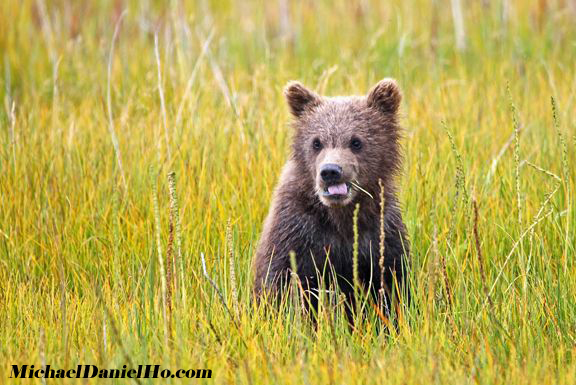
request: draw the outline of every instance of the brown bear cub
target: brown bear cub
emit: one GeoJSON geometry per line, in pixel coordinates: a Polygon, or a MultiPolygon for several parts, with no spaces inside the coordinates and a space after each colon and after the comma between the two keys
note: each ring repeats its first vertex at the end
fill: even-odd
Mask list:
{"type": "Polygon", "coordinates": [[[387,296],[399,288],[406,293],[405,273],[408,262],[408,242],[398,202],[395,180],[401,165],[400,139],[401,129],[398,123],[398,109],[401,99],[401,92],[393,79],[383,79],[365,96],[333,97],[321,97],[297,82],[290,82],[285,89],[285,95],[294,120],[293,151],[281,174],[257,249],[254,265],[254,290],[257,298],[266,293],[281,296],[290,280],[291,265],[290,252],[295,251],[297,272],[309,303],[316,308],[319,289],[330,289],[335,284],[353,303],[353,212],[357,202],[360,206],[358,217],[358,273],[360,284],[375,295],[383,288],[387,296]],[[385,247],[382,275],[380,265],[380,179],[383,186],[385,247]]]}

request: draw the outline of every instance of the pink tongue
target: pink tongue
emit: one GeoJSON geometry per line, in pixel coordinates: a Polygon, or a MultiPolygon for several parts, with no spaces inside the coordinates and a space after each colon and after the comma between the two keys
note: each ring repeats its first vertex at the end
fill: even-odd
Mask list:
{"type": "Polygon", "coordinates": [[[342,184],[334,185],[328,187],[328,193],[332,195],[346,195],[348,192],[347,184],[343,183],[342,184]]]}

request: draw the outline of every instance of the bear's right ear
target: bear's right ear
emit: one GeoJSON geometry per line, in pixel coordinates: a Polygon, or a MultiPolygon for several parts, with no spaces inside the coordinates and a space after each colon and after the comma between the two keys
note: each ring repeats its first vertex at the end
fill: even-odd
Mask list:
{"type": "Polygon", "coordinates": [[[306,110],[314,107],[320,104],[321,98],[315,93],[309,90],[300,83],[296,81],[291,81],[284,87],[284,94],[292,114],[297,118],[301,117],[306,110]]]}
{"type": "Polygon", "coordinates": [[[367,101],[368,106],[375,108],[384,113],[391,114],[395,114],[399,107],[402,97],[400,90],[395,80],[390,78],[385,78],[376,84],[368,94],[367,101]]]}

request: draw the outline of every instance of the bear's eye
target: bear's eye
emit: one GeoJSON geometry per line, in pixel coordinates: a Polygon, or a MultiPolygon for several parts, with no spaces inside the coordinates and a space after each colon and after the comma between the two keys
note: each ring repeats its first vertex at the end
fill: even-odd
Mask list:
{"type": "Polygon", "coordinates": [[[320,150],[322,148],[322,144],[320,140],[317,138],[313,140],[312,145],[313,149],[316,150],[320,150]]]}
{"type": "Polygon", "coordinates": [[[350,145],[353,150],[360,150],[362,147],[362,142],[357,138],[352,138],[350,145]]]}

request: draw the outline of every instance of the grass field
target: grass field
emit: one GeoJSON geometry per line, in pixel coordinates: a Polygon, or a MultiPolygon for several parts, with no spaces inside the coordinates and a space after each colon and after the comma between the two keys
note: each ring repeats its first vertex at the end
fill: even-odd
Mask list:
{"type": "MultiPolygon", "coordinates": [[[[576,383],[576,167],[576,26],[576,5],[569,1],[462,1],[462,19],[451,11],[451,1],[275,1],[267,3],[222,1],[141,1],[3,0],[0,6],[0,383],[41,383],[41,380],[9,379],[13,364],[73,368],[78,364],[93,364],[103,368],[155,364],[171,369],[210,368],[214,377],[204,383],[232,383],[547,384],[576,383]],[[323,305],[316,331],[291,301],[278,311],[258,309],[251,301],[251,260],[277,177],[290,149],[289,113],[281,92],[287,80],[297,79],[324,94],[363,94],[382,77],[395,77],[403,90],[402,124],[405,128],[405,161],[400,196],[412,245],[411,278],[414,302],[394,314],[398,328],[379,334],[381,320],[373,310],[351,332],[339,306],[323,305]],[[203,275],[201,253],[214,286],[203,275]],[[453,27],[462,23],[463,34],[453,27]]],[[[127,383],[131,380],[70,380],[46,383],[127,383]]]]}

